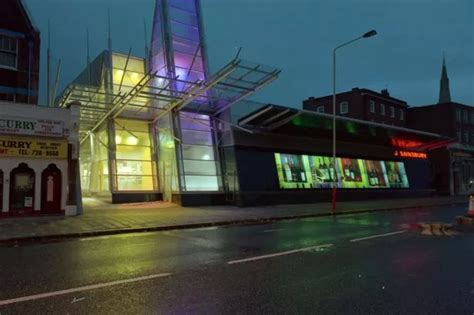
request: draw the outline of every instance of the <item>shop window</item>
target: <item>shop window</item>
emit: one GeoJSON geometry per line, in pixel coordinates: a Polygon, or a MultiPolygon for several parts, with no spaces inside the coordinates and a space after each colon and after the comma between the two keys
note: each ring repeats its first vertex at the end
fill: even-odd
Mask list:
{"type": "Polygon", "coordinates": [[[210,132],[204,132],[193,130],[182,130],[182,140],[184,144],[206,145],[212,145],[213,143],[212,133],[210,132]]]}
{"type": "Polygon", "coordinates": [[[324,113],[325,111],[325,107],[323,106],[318,106],[316,111],[319,113],[324,113]]]}
{"type": "Polygon", "coordinates": [[[348,106],[349,106],[348,102],[341,102],[340,105],[340,114],[345,114],[349,113],[349,109],[348,106]]]}
{"type": "Polygon", "coordinates": [[[213,134],[210,117],[206,115],[197,114],[186,112],[180,112],[180,121],[182,140],[181,150],[183,159],[183,164],[184,180],[182,189],[186,191],[215,191],[219,190],[218,166],[213,145],[214,143],[213,134]]]}
{"type": "Polygon", "coordinates": [[[150,191],[154,190],[154,180],[153,176],[149,176],[123,175],[117,175],[117,185],[119,191],[150,191]]]}
{"type": "Polygon", "coordinates": [[[182,145],[183,159],[196,160],[215,160],[215,156],[214,149],[212,146],[207,146],[187,145],[182,145]]]}
{"type": "Polygon", "coordinates": [[[375,101],[371,100],[370,99],[369,108],[369,109],[371,113],[375,113],[375,101]]]}
{"type": "Polygon", "coordinates": [[[16,39],[2,35],[0,35],[0,67],[3,67],[11,69],[17,69],[17,63],[18,47],[17,39],[16,39]]]}
{"type": "Polygon", "coordinates": [[[216,172],[216,168],[215,161],[210,161],[188,160],[184,160],[184,165],[185,173],[188,175],[217,175],[216,172]]]}
{"type": "Polygon", "coordinates": [[[186,188],[189,191],[215,191],[219,190],[219,185],[218,180],[216,176],[185,176],[186,188]]]}
{"type": "Polygon", "coordinates": [[[122,160],[117,160],[117,173],[123,175],[135,175],[139,174],[144,175],[153,175],[153,166],[152,162],[148,161],[144,161],[122,160]]]}
{"type": "Polygon", "coordinates": [[[152,150],[149,132],[148,122],[133,120],[116,119],[115,124],[115,138],[116,158],[115,162],[116,170],[114,176],[117,191],[152,191],[156,189],[155,180],[156,174],[151,154],[152,150]]]}
{"type": "Polygon", "coordinates": [[[133,132],[125,130],[116,130],[115,135],[115,141],[116,145],[142,146],[150,146],[150,140],[149,133],[140,132],[134,131],[133,132]]]}
{"type": "Polygon", "coordinates": [[[35,190],[35,174],[34,170],[30,168],[27,164],[21,163],[18,167],[12,170],[10,174],[10,212],[16,213],[33,212],[34,208],[35,190]]]}
{"type": "Polygon", "coordinates": [[[385,115],[385,104],[380,104],[380,113],[381,115],[385,115]]]}

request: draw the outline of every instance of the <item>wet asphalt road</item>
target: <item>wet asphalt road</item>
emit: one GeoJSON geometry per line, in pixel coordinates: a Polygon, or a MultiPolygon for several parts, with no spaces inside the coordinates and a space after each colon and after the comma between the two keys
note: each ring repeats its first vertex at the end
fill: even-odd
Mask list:
{"type": "Polygon", "coordinates": [[[43,244],[24,244],[17,247],[0,247],[0,314],[199,314],[268,313],[353,314],[474,314],[474,233],[468,232],[452,237],[423,236],[411,228],[411,224],[423,221],[453,221],[454,217],[465,212],[464,207],[446,207],[437,209],[373,213],[277,222],[273,224],[220,228],[212,228],[102,237],[43,244]],[[5,301],[22,297],[30,299],[2,305],[5,301]],[[70,292],[53,293],[73,288],[70,292]],[[127,283],[114,282],[133,279],[127,283]],[[147,279],[135,279],[145,276],[152,276],[147,279]],[[369,236],[381,236],[375,238],[363,239],[369,236]],[[35,295],[47,293],[41,298],[35,295]]]}

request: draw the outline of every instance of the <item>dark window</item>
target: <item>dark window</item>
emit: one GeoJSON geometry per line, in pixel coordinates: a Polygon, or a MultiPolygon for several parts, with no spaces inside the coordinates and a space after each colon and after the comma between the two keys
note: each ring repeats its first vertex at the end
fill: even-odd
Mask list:
{"type": "Polygon", "coordinates": [[[462,111],[464,112],[463,115],[463,121],[464,123],[468,123],[469,122],[469,118],[468,111],[466,110],[462,111]]]}
{"type": "Polygon", "coordinates": [[[402,109],[400,109],[400,120],[404,120],[404,110],[402,109]]]}
{"type": "Polygon", "coordinates": [[[370,106],[369,104],[370,108],[369,109],[371,113],[375,113],[375,101],[371,100],[370,101],[370,106]]]}
{"type": "Polygon", "coordinates": [[[0,67],[3,67],[15,69],[17,68],[17,40],[13,38],[1,35],[0,36],[0,67]]]}
{"type": "Polygon", "coordinates": [[[343,114],[347,114],[349,111],[348,106],[348,102],[341,102],[340,105],[340,113],[343,114]]]}
{"type": "Polygon", "coordinates": [[[461,111],[460,109],[456,109],[456,122],[461,122],[461,111]]]}
{"type": "Polygon", "coordinates": [[[380,104],[380,113],[381,115],[385,115],[385,104],[380,104]]]}
{"type": "Polygon", "coordinates": [[[389,109],[390,111],[390,116],[391,118],[395,118],[395,108],[392,106],[391,105],[389,109]]]}

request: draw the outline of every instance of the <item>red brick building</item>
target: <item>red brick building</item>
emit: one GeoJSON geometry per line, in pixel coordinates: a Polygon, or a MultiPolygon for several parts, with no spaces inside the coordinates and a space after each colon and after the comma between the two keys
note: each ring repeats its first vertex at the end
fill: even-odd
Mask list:
{"type": "Polygon", "coordinates": [[[471,106],[454,102],[450,102],[431,105],[412,107],[408,110],[407,119],[407,123],[411,128],[421,130],[432,132],[457,140],[457,142],[468,145],[474,145],[474,108],[471,106]]]}
{"type": "MultiPolygon", "coordinates": [[[[388,90],[382,90],[380,93],[367,89],[354,88],[350,91],[340,93],[336,95],[336,113],[338,115],[395,126],[406,126],[406,113],[408,106],[406,102],[390,96],[388,90]]],[[[324,113],[332,114],[333,100],[333,96],[330,95],[316,98],[311,97],[303,101],[303,109],[324,113]]]]}
{"type": "Polygon", "coordinates": [[[19,0],[2,0],[0,12],[0,100],[22,103],[37,104],[38,98],[39,73],[40,53],[40,35],[38,29],[34,24],[23,1],[19,0]]]}
{"type": "Polygon", "coordinates": [[[452,142],[445,145],[432,151],[431,155],[435,168],[436,187],[439,192],[453,195],[456,194],[467,194],[474,193],[474,107],[464,104],[456,103],[451,100],[451,96],[447,71],[445,60],[443,60],[440,83],[439,100],[437,104],[432,105],[412,107],[408,110],[407,117],[407,124],[411,128],[436,133],[452,139],[452,142]]]}

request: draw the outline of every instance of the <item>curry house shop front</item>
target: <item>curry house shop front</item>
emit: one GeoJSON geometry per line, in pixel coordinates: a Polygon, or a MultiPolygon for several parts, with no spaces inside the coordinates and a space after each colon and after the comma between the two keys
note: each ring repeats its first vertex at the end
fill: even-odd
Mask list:
{"type": "Polygon", "coordinates": [[[75,215],[78,208],[70,202],[69,194],[75,191],[69,181],[69,175],[74,174],[73,165],[74,167],[73,145],[75,140],[74,133],[74,121],[72,113],[74,109],[64,109],[42,108],[21,104],[2,104],[3,108],[10,107],[9,114],[1,117],[0,122],[0,216],[19,216],[57,214],[75,215]],[[24,117],[27,112],[29,117],[24,117]]]}

